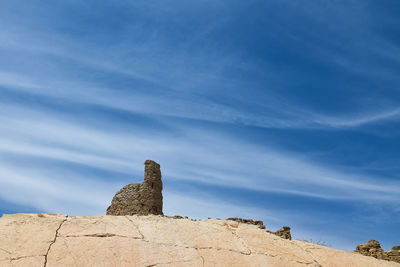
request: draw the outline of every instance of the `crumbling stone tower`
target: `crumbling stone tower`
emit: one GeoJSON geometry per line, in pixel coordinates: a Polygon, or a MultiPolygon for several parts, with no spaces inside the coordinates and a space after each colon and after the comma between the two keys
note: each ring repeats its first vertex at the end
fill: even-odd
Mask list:
{"type": "Polygon", "coordinates": [[[125,186],[113,196],[111,205],[107,209],[107,215],[131,215],[135,214],[144,215],[152,214],[159,215],[163,215],[162,209],[163,205],[161,172],[159,164],[151,160],[145,160],[145,169],[144,182],[140,184],[136,184],[132,183],[125,186]]]}

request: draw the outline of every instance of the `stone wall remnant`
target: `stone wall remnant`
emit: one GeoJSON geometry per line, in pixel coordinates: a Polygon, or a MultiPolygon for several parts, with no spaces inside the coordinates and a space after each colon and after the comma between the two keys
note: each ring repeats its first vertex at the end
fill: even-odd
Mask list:
{"type": "Polygon", "coordinates": [[[132,215],[136,214],[141,215],[146,215],[150,214],[159,215],[163,215],[162,207],[163,209],[162,183],[161,176],[160,165],[154,161],[150,160],[145,160],[145,169],[144,182],[140,184],[131,183],[125,186],[114,195],[111,205],[107,208],[107,215],[132,215]]]}
{"type": "Polygon", "coordinates": [[[261,229],[265,229],[265,227],[263,223],[263,221],[254,220],[250,219],[246,219],[234,217],[230,217],[232,218],[228,218],[225,220],[230,220],[235,221],[240,223],[244,223],[254,225],[261,229]]]}
{"type": "MultiPolygon", "coordinates": [[[[261,221],[250,219],[245,219],[236,217],[233,217],[225,219],[235,221],[241,223],[249,224],[254,225],[261,229],[266,229],[265,224],[264,226],[263,221],[261,221]]],[[[283,228],[278,230],[274,232],[269,230],[266,230],[267,232],[278,236],[284,239],[292,240],[290,239],[292,239],[290,231],[291,228],[287,226],[283,226],[283,228]]]]}
{"type": "Polygon", "coordinates": [[[400,246],[395,246],[389,251],[384,251],[381,247],[379,242],[375,240],[371,240],[363,244],[361,244],[357,246],[355,251],[363,255],[367,256],[371,256],[378,259],[387,260],[396,262],[400,263],[400,246]]]}
{"type": "Polygon", "coordinates": [[[278,230],[275,232],[270,232],[284,239],[292,240],[290,239],[292,239],[290,231],[291,228],[287,226],[283,226],[283,228],[278,230]]]}

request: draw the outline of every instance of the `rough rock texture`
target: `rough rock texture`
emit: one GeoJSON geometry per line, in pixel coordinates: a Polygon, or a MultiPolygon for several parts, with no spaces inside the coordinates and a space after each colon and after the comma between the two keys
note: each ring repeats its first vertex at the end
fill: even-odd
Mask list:
{"type": "Polygon", "coordinates": [[[187,219],[176,219],[160,216],[106,216],[68,217],[60,215],[16,214],[14,215],[4,215],[0,220],[0,266],[81,266],[217,266],[322,266],[326,267],[335,266],[396,266],[400,267],[398,263],[367,257],[355,252],[345,252],[305,242],[285,240],[255,226],[228,220],[210,220],[194,221],[187,219]]]}
{"type": "Polygon", "coordinates": [[[386,253],[390,261],[394,261],[400,263],[400,250],[398,249],[393,249],[393,247],[391,251],[387,251],[386,253]]]}
{"type": "Polygon", "coordinates": [[[371,256],[380,259],[387,259],[387,257],[384,251],[381,247],[379,242],[375,240],[371,240],[363,244],[361,244],[356,247],[356,252],[357,252],[366,256],[371,256]]]}
{"type": "Polygon", "coordinates": [[[134,183],[127,185],[117,192],[107,210],[107,215],[132,215],[136,214],[145,215],[151,214],[158,215],[163,215],[163,210],[162,183],[161,176],[160,165],[155,162],[150,160],[145,160],[145,171],[144,182],[140,184],[134,184],[134,183]]]}
{"type": "MultiPolygon", "coordinates": [[[[264,226],[263,221],[259,221],[250,219],[246,219],[234,217],[230,218],[225,219],[235,221],[240,223],[244,223],[254,225],[261,229],[266,229],[265,224],[264,226]]],[[[268,232],[276,235],[282,238],[292,240],[290,230],[292,228],[285,226],[283,226],[283,228],[276,231],[277,232],[271,232],[273,231],[265,230],[268,232]]]]}
{"type": "Polygon", "coordinates": [[[225,220],[230,220],[235,221],[241,223],[245,223],[258,226],[261,229],[265,229],[265,227],[263,223],[263,221],[259,221],[250,219],[236,218],[238,217],[231,217],[233,218],[228,218],[225,220]]]}
{"type": "Polygon", "coordinates": [[[3,215],[0,220],[0,266],[43,266],[47,260],[47,256],[50,248],[54,244],[58,229],[65,221],[67,217],[66,215],[40,214],[18,214],[14,215],[3,215]]]}
{"type": "Polygon", "coordinates": [[[394,261],[400,263],[400,246],[394,246],[391,251],[387,251],[385,252],[381,247],[379,242],[375,240],[371,240],[363,244],[361,244],[356,247],[356,252],[366,256],[371,256],[380,259],[394,261]]]}
{"type": "Polygon", "coordinates": [[[278,236],[282,238],[290,240],[292,239],[290,231],[291,228],[287,226],[283,226],[283,228],[278,230],[275,232],[267,231],[278,236]]]}

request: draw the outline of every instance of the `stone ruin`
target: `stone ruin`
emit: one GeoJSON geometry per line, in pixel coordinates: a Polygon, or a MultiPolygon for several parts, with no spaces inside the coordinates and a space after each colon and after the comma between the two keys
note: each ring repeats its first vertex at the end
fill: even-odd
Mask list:
{"type": "Polygon", "coordinates": [[[250,219],[246,219],[234,217],[230,217],[232,218],[228,218],[225,220],[230,220],[235,221],[241,223],[249,224],[254,225],[261,229],[265,229],[265,227],[263,223],[263,221],[261,221],[250,219]]]}
{"type": "Polygon", "coordinates": [[[272,232],[267,230],[267,231],[280,237],[284,239],[292,240],[291,234],[290,231],[291,228],[287,226],[283,226],[283,228],[278,230],[274,232],[272,232]]]}
{"type": "Polygon", "coordinates": [[[367,256],[371,256],[376,258],[379,259],[392,261],[400,263],[400,244],[399,246],[395,246],[389,251],[384,251],[381,247],[379,242],[375,240],[371,240],[363,244],[361,244],[357,246],[355,251],[363,255],[367,256]]]}
{"type": "MultiPolygon", "coordinates": [[[[235,221],[240,223],[244,223],[254,225],[261,229],[266,229],[265,224],[264,226],[263,221],[254,220],[250,219],[246,219],[234,217],[227,218],[227,220],[230,220],[235,221]]],[[[287,226],[283,226],[283,228],[276,231],[275,232],[267,230],[266,231],[270,233],[278,236],[284,239],[292,240],[290,239],[292,239],[290,231],[291,228],[287,226]]]]}
{"type": "Polygon", "coordinates": [[[136,184],[132,183],[125,186],[114,195],[111,205],[107,208],[107,215],[132,215],[136,214],[141,215],[147,215],[151,214],[158,215],[163,215],[162,207],[163,208],[162,184],[160,166],[159,164],[151,160],[145,160],[145,169],[144,182],[140,184],[136,184]]]}
{"type": "MultiPolygon", "coordinates": [[[[121,216],[138,214],[136,215],[147,215],[151,214],[156,215],[163,215],[163,202],[162,189],[163,187],[161,177],[160,165],[152,160],[145,160],[145,169],[144,182],[140,184],[136,184],[132,183],[125,186],[115,194],[110,205],[107,209],[106,214],[108,215],[121,216]]],[[[266,229],[262,221],[238,218],[227,218],[227,220],[232,220],[241,223],[251,224],[256,226],[261,229],[266,229]]],[[[291,240],[290,227],[286,226],[275,232],[265,230],[282,238],[291,240]]],[[[176,219],[183,218],[182,216],[172,216],[176,219]]]]}

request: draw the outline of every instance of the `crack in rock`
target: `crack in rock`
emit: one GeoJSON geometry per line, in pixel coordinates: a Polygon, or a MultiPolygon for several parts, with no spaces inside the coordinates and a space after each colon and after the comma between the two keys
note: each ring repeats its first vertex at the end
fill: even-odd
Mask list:
{"type": "Polygon", "coordinates": [[[32,255],[28,256],[21,256],[12,258],[8,258],[3,260],[0,260],[0,262],[9,261],[14,261],[19,260],[25,258],[38,257],[43,256],[45,255],[32,255]]]}
{"type": "Polygon", "coordinates": [[[144,236],[140,230],[138,225],[137,225],[127,216],[123,216],[134,225],[138,232],[141,237],[141,238],[138,239],[143,239],[144,241],[144,236]]]}
{"type": "Polygon", "coordinates": [[[184,262],[192,262],[193,260],[192,258],[191,260],[175,261],[166,262],[158,263],[147,265],[144,267],[152,267],[156,266],[160,264],[164,264],[162,265],[167,264],[179,263],[184,262]]]}
{"type": "Polygon", "coordinates": [[[246,256],[250,255],[237,250],[224,248],[216,247],[210,247],[212,246],[204,247],[200,247],[184,246],[171,243],[169,243],[155,242],[144,239],[139,239],[139,240],[147,243],[151,243],[159,245],[175,247],[181,248],[185,248],[199,250],[211,249],[218,250],[218,251],[221,250],[228,251],[241,254],[246,256]]]}
{"type": "Polygon", "coordinates": [[[236,231],[231,231],[231,232],[235,239],[242,243],[242,246],[249,251],[247,252],[249,253],[241,252],[241,254],[247,255],[251,255],[252,253],[251,249],[247,246],[246,242],[239,236],[237,235],[236,231]]]}
{"type": "Polygon", "coordinates": [[[142,239],[141,237],[127,236],[121,235],[110,233],[97,233],[93,234],[77,235],[69,235],[63,236],[67,238],[74,237],[95,237],[99,238],[110,237],[120,237],[125,238],[138,239],[142,239]]]}
{"type": "MultiPolygon", "coordinates": [[[[247,254],[243,253],[241,254],[248,255],[254,254],[259,255],[261,255],[269,257],[277,257],[281,259],[283,259],[283,258],[277,255],[270,254],[268,253],[264,253],[257,251],[253,251],[239,235],[238,236],[235,229],[232,233],[235,237],[236,238],[241,241],[242,245],[251,253],[247,254]]],[[[318,267],[321,267],[317,261],[310,255],[313,261],[311,262],[306,262],[296,261],[297,263],[309,265],[310,264],[316,263],[318,267]]]]}
{"type": "Polygon", "coordinates": [[[322,267],[322,265],[318,263],[318,262],[314,257],[311,252],[307,249],[304,249],[310,256],[316,265],[318,267],[322,267]]]}
{"type": "MultiPolygon", "coordinates": [[[[310,251],[306,248],[304,248],[299,245],[295,242],[293,242],[293,244],[300,248],[302,250],[306,252],[311,258],[316,267],[322,267],[321,263],[320,265],[319,263],[314,257],[310,251]]],[[[311,263],[303,263],[309,265],[309,264],[313,264],[311,263]]],[[[299,263],[301,263],[300,261],[299,263]]]]}
{"type": "MultiPolygon", "coordinates": [[[[202,265],[205,266],[205,261],[204,257],[200,254],[200,250],[210,249],[228,251],[248,256],[253,254],[266,256],[269,257],[277,257],[281,258],[280,256],[261,252],[252,250],[240,236],[234,231],[230,231],[236,240],[240,242],[247,251],[245,252],[239,250],[217,247],[208,246],[204,247],[200,247],[179,245],[172,243],[155,242],[146,239],[141,231],[139,226],[132,220],[127,216],[123,216],[129,221],[130,221],[139,233],[140,237],[128,236],[119,235],[110,233],[100,233],[81,235],[68,235],[64,237],[96,237],[100,238],[107,237],[118,237],[129,238],[139,240],[147,243],[151,243],[159,245],[190,249],[194,249],[198,252],[199,256],[202,260],[202,265]]],[[[308,262],[296,261],[296,263],[308,265],[313,264],[317,267],[322,267],[315,259],[312,255],[312,253],[306,249],[304,249],[297,244],[293,243],[302,250],[306,252],[311,258],[313,262],[308,262]]],[[[47,257],[53,244],[55,243],[58,235],[58,233],[62,226],[67,220],[66,217],[61,223],[56,231],[56,234],[53,241],[50,243],[49,247],[45,256],[45,260],[44,267],[46,267],[47,261],[47,257]]],[[[190,260],[180,261],[176,261],[146,265],[146,267],[150,267],[155,266],[162,264],[171,264],[181,262],[190,262],[194,260],[192,259],[190,260]]],[[[35,257],[33,256],[26,256],[13,259],[11,260],[16,260],[20,258],[29,257],[35,257]]]]}
{"type": "Polygon", "coordinates": [[[90,237],[111,237],[115,236],[124,237],[128,237],[126,236],[118,235],[110,233],[98,233],[94,234],[87,234],[83,236],[90,237]]]}
{"type": "MultiPolygon", "coordinates": [[[[212,246],[206,247],[198,247],[184,246],[171,243],[156,242],[148,240],[146,240],[143,234],[140,230],[139,226],[134,223],[128,216],[125,216],[136,228],[141,237],[142,238],[138,239],[144,242],[156,244],[160,245],[176,247],[193,249],[198,250],[204,249],[208,249],[223,250],[241,254],[244,255],[251,255],[252,252],[241,238],[234,233],[232,231],[232,233],[237,239],[241,241],[243,245],[248,251],[249,252],[243,252],[238,250],[215,247],[210,247],[212,246]]],[[[200,255],[202,259],[204,264],[204,257],[200,255]]],[[[134,238],[137,239],[139,238],[134,238]]]]}
{"type": "Polygon", "coordinates": [[[204,267],[205,263],[205,259],[204,258],[200,253],[198,249],[196,249],[196,250],[201,258],[202,260],[202,266],[204,267]]]}
{"type": "Polygon", "coordinates": [[[47,261],[48,255],[52,246],[56,241],[58,234],[59,231],[64,223],[67,221],[68,217],[67,215],[66,218],[61,222],[59,226],[56,230],[56,232],[53,240],[50,244],[45,255],[43,256],[45,257],[44,266],[45,267],[47,266],[47,261]]]}
{"type": "Polygon", "coordinates": [[[12,254],[12,253],[2,248],[0,248],[0,250],[1,250],[7,253],[8,254],[12,254]]]}

